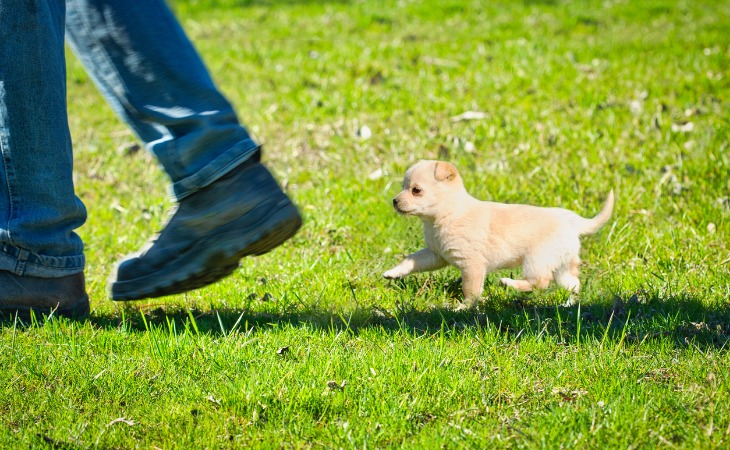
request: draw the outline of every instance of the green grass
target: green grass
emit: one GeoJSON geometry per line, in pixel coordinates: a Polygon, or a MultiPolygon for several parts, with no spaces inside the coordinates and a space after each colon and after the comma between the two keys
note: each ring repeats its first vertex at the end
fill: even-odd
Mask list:
{"type": "Polygon", "coordinates": [[[303,211],[306,224],[295,238],[268,255],[243,261],[241,269],[219,284],[183,295],[127,304],[111,303],[104,289],[114,261],[139,247],[161,225],[168,205],[165,176],[146,153],[122,154],[136,139],[107,107],[78,63],[69,55],[69,118],[76,149],[76,190],[89,209],[89,221],[79,231],[87,245],[87,287],[93,302],[88,322],[57,320],[25,327],[8,321],[0,325],[0,446],[51,448],[232,448],[236,447],[413,448],[723,448],[730,445],[729,369],[730,309],[730,199],[730,1],[585,1],[322,1],[191,0],[173,5],[218,82],[256,138],[265,144],[265,159],[303,211]],[[444,158],[458,165],[471,193],[480,199],[566,207],[589,217],[597,212],[610,188],[618,195],[614,217],[598,235],[584,240],[581,304],[563,308],[567,294],[555,288],[526,295],[504,289],[490,274],[478,313],[455,313],[451,308],[460,296],[457,270],[449,269],[388,283],[379,276],[406,254],[423,246],[419,221],[396,215],[389,204],[407,167],[417,159],[444,158]],[[469,110],[486,112],[485,119],[453,122],[451,118],[469,110]],[[359,138],[356,131],[366,124],[374,133],[370,139],[359,138]]]}

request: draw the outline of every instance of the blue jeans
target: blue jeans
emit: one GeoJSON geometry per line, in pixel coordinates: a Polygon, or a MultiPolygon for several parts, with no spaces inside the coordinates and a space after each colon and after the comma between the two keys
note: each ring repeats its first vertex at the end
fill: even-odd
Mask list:
{"type": "Polygon", "coordinates": [[[203,63],[174,16],[163,0],[0,0],[0,208],[0,270],[37,277],[60,277],[84,271],[83,242],[74,231],[86,221],[86,208],[75,195],[72,178],[73,160],[66,105],[66,70],[64,56],[64,37],[112,107],[129,125],[157,158],[172,182],[172,193],[177,201],[213,182],[250,157],[258,147],[238,120],[232,107],[215,86],[203,63]]]}

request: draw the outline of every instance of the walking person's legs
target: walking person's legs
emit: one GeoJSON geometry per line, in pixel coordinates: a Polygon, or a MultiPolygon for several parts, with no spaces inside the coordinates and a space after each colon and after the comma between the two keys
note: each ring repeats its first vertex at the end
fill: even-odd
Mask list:
{"type": "Polygon", "coordinates": [[[119,301],[173,294],[205,286],[233,272],[242,257],[267,252],[291,237],[302,224],[298,211],[260,161],[260,150],[240,123],[228,101],[221,95],[182,29],[162,0],[141,3],[116,0],[67,0],[47,0],[23,2],[0,0],[0,240],[0,310],[48,313],[52,308],[67,316],[88,313],[88,298],[85,293],[83,244],[73,230],[85,222],[86,210],[73,191],[71,142],[68,129],[65,97],[64,12],[66,16],[66,38],[117,113],[127,122],[159,160],[170,180],[177,205],[162,232],[139,252],[120,261],[111,285],[112,298],[119,301]]]}

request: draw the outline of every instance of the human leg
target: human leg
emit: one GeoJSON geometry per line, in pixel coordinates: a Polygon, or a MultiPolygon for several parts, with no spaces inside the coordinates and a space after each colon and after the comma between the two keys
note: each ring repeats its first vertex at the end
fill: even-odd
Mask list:
{"type": "Polygon", "coordinates": [[[258,160],[260,150],[237,118],[232,107],[214,85],[205,66],[175,18],[163,1],[131,2],[119,0],[67,0],[67,39],[116,112],[127,121],[159,161],[171,180],[174,198],[179,204],[163,230],[142,251],[123,260],[119,265],[111,289],[113,300],[127,300],[173,294],[210,284],[233,271],[241,257],[267,252],[292,236],[302,223],[298,212],[268,171],[258,160]]]}
{"type": "Polygon", "coordinates": [[[143,2],[131,2],[127,0],[67,0],[66,29],[67,41],[114,110],[125,120],[157,158],[172,182],[172,193],[178,201],[209,184],[249,158],[258,147],[238,120],[232,107],[216,87],[203,62],[163,0],[150,0],[143,2]]]}
{"type": "Polygon", "coordinates": [[[64,2],[39,0],[23,2],[0,0],[0,152],[2,156],[0,163],[0,308],[3,312],[27,314],[31,311],[48,314],[52,309],[67,315],[83,314],[88,311],[88,298],[84,290],[84,266],[83,243],[74,230],[83,224],[86,218],[85,208],[74,192],[72,176],[73,160],[66,113],[66,94],[64,48],[64,2]]]}

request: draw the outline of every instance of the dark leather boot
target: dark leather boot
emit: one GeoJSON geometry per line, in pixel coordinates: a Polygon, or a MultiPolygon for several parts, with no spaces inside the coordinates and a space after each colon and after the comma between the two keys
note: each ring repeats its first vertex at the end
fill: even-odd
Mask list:
{"type": "Polygon", "coordinates": [[[85,279],[83,273],[57,278],[45,278],[16,275],[12,272],[0,271],[0,317],[7,318],[17,315],[24,321],[30,320],[32,310],[39,319],[43,316],[62,316],[70,318],[82,318],[87,316],[89,312],[89,299],[85,289],[85,279]]]}
{"type": "Polygon", "coordinates": [[[149,241],[140,252],[129,256],[118,263],[115,277],[110,284],[112,300],[131,300],[163,296],[185,292],[208,285],[230,274],[238,267],[240,259],[249,255],[258,255],[268,252],[294,235],[302,223],[298,210],[284,193],[268,170],[255,157],[208,186],[183,199],[172,213],[163,230],[149,241]]]}

